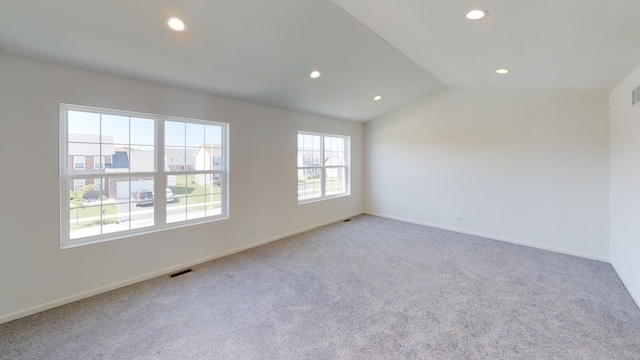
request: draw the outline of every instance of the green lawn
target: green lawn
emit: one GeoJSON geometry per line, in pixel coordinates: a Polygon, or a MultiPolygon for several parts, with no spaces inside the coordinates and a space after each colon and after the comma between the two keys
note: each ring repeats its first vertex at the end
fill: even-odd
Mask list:
{"type": "MultiPolygon", "coordinates": [[[[301,179],[297,180],[299,185],[305,184],[306,189],[310,189],[315,188],[315,189],[320,188],[320,187],[322,183],[321,179],[317,178],[315,178],[310,179],[305,179],[301,180],[301,179]]],[[[330,178],[326,178],[326,183],[330,183],[334,181],[338,182],[342,182],[343,180],[342,178],[336,177],[328,177],[330,178]]]]}
{"type": "Polygon", "coordinates": [[[321,179],[317,178],[313,178],[309,179],[310,178],[307,178],[303,179],[298,179],[298,184],[300,185],[304,184],[307,189],[315,188],[319,188],[321,184],[321,179]]]}
{"type": "Polygon", "coordinates": [[[220,193],[221,189],[218,185],[208,189],[209,194],[206,194],[205,186],[193,183],[197,175],[192,174],[186,176],[186,184],[184,176],[177,176],[176,185],[171,189],[174,195],[174,199],[179,202],[185,202],[185,197],[189,197],[189,203],[196,201],[202,200],[203,203],[208,203],[212,201],[220,201],[220,193]]]}

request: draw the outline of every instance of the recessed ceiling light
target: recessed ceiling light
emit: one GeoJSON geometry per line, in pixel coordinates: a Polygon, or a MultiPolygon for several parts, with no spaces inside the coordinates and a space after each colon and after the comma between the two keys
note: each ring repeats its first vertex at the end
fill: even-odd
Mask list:
{"type": "Polygon", "coordinates": [[[176,31],[181,32],[185,30],[186,30],[186,26],[184,22],[180,19],[176,17],[172,17],[167,19],[167,26],[173,30],[176,31]]]}
{"type": "Polygon", "coordinates": [[[311,72],[309,76],[311,77],[309,78],[315,79],[319,78],[321,75],[320,71],[315,70],[311,72]]]}
{"type": "Polygon", "coordinates": [[[496,72],[498,74],[505,75],[503,74],[508,74],[510,71],[508,69],[500,68],[502,69],[497,69],[496,72]]]}
{"type": "Polygon", "coordinates": [[[489,13],[485,10],[479,9],[469,11],[466,15],[466,18],[470,20],[478,20],[483,18],[487,16],[488,14],[489,13]]]}
{"type": "Polygon", "coordinates": [[[378,95],[374,96],[373,100],[376,101],[378,101],[382,99],[382,96],[381,95],[378,95]]]}

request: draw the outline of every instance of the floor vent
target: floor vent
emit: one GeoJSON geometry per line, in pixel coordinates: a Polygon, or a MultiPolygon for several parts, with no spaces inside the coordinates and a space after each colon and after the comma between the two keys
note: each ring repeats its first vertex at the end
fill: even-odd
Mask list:
{"type": "Polygon", "coordinates": [[[186,269],[178,272],[174,273],[169,276],[172,278],[174,278],[178,276],[186,274],[192,271],[192,269],[186,269]]]}
{"type": "Polygon", "coordinates": [[[342,222],[347,222],[351,221],[351,219],[346,219],[342,222]]]}
{"type": "Polygon", "coordinates": [[[634,105],[640,102],[640,85],[639,87],[633,90],[632,93],[632,105],[634,105]]]}

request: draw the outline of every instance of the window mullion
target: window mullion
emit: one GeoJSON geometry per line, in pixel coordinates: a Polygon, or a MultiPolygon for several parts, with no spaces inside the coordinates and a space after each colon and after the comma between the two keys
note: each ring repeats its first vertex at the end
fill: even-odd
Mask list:
{"type": "Polygon", "coordinates": [[[165,195],[167,184],[166,175],[164,167],[165,162],[164,158],[165,150],[164,142],[165,138],[165,134],[164,119],[160,119],[156,118],[156,156],[155,160],[156,164],[155,171],[156,175],[154,185],[155,192],[154,197],[154,205],[155,223],[158,227],[166,224],[166,193],[165,195]]]}
{"type": "Polygon", "coordinates": [[[325,165],[324,158],[325,160],[324,143],[324,137],[322,134],[320,137],[320,149],[321,157],[320,161],[321,171],[321,197],[325,197],[326,196],[325,189],[326,188],[325,183],[326,176],[325,169],[325,165]]]}

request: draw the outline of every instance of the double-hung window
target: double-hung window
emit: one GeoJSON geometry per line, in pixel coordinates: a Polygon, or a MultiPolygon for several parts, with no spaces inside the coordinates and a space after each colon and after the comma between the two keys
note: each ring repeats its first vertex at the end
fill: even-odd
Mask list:
{"type": "Polygon", "coordinates": [[[302,203],[347,195],[350,193],[349,176],[349,154],[350,140],[348,136],[322,134],[306,132],[298,132],[298,152],[297,156],[298,166],[298,202],[302,203]]]}
{"type": "Polygon", "coordinates": [[[103,158],[102,156],[94,156],[94,169],[101,169],[104,167],[103,158]]]}
{"type": "Polygon", "coordinates": [[[85,168],[85,156],[73,156],[73,168],[76,170],[84,170],[85,168]]]}
{"type": "Polygon", "coordinates": [[[143,233],[226,218],[228,205],[227,194],[228,165],[227,158],[228,124],[224,123],[162,116],[80,106],[61,104],[60,120],[61,160],[61,247],[68,247],[130,236],[143,233]],[[85,166],[86,159],[93,159],[93,166],[85,166]],[[169,162],[165,155],[171,153],[169,162]],[[221,159],[213,166],[215,158],[221,159]]]}

